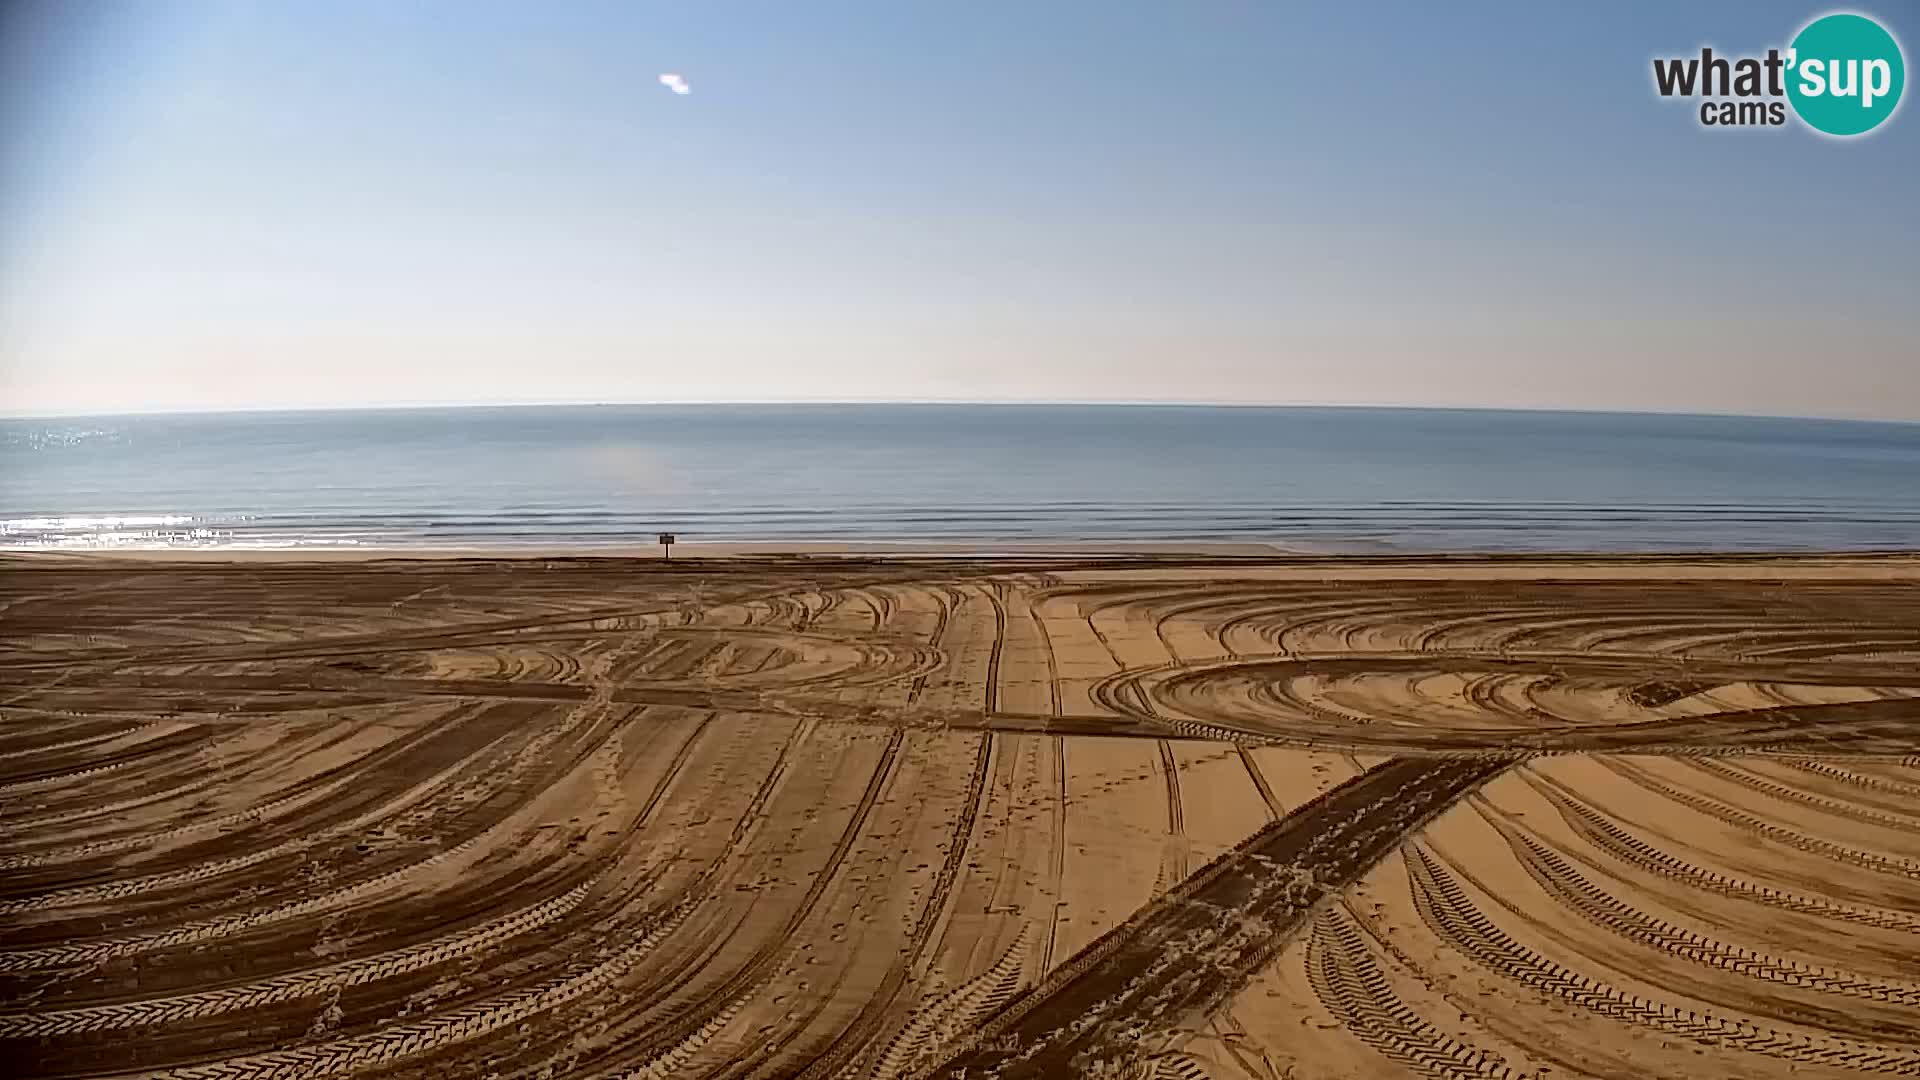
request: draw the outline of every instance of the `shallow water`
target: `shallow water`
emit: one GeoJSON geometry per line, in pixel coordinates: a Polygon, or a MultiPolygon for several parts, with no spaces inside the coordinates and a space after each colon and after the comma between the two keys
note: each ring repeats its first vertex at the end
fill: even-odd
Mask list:
{"type": "Polygon", "coordinates": [[[1387,409],[888,405],[882,406],[581,406],[0,420],[0,546],[28,547],[596,545],[650,543],[657,530],[699,541],[1258,541],[1311,550],[1729,550],[1910,548],[1920,546],[1920,425],[1761,418],[1387,409]]]}

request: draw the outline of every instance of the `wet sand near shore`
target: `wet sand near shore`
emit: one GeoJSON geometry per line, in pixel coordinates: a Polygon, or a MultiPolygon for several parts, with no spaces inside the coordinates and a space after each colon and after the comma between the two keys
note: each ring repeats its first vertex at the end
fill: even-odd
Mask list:
{"type": "Polygon", "coordinates": [[[0,1060],[23,1077],[1213,1077],[1920,1076],[1920,556],[1353,557],[1133,548],[1023,552],[689,549],[674,556],[395,554],[0,555],[0,1060]]]}

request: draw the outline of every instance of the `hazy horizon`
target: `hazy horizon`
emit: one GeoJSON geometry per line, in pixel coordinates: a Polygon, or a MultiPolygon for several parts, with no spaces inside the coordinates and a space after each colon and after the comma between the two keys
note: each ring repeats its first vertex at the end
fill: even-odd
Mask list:
{"type": "Polygon", "coordinates": [[[284,414],[524,409],[829,408],[841,407],[910,408],[1207,409],[1415,412],[1463,412],[1682,417],[1909,425],[1920,424],[1920,418],[1913,419],[1778,412],[1741,412],[1655,408],[1637,409],[1325,402],[1319,403],[1153,400],[1076,401],[1072,400],[862,399],[735,400],[442,402],[203,408],[163,408],[89,412],[0,412],[0,421],[48,421],[175,416],[180,417],[284,414]]]}
{"type": "MultiPolygon", "coordinates": [[[[1509,2],[1460,11],[1378,4],[1331,10],[1075,2],[926,9],[850,3],[637,4],[129,3],[20,2],[0,9],[0,415],[25,416],[525,404],[794,402],[1084,403],[1473,408],[1920,420],[1920,279],[1911,256],[1920,228],[1920,122],[1910,107],[1868,138],[1838,142],[1802,129],[1711,132],[1650,88],[1650,56],[1777,46],[1825,6],[1776,2],[1564,9],[1509,2]]],[[[1920,41],[1912,8],[1867,5],[1905,43],[1920,41]]]]}

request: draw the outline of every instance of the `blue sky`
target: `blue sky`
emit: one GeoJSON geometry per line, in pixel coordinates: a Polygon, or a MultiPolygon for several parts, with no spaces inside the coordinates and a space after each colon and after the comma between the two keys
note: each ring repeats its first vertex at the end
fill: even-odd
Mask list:
{"type": "MultiPolygon", "coordinates": [[[[1920,417],[1919,116],[1910,105],[1872,137],[1832,142],[1800,129],[1713,133],[1651,90],[1651,56],[1763,50],[1829,8],[1803,4],[1720,4],[827,3],[98,2],[9,4],[0,87],[0,408],[12,413],[538,401],[871,400],[1147,400],[1466,405],[1920,417]],[[694,92],[677,97],[655,81],[663,70],[684,73],[694,92]]],[[[1904,3],[1854,8],[1882,19],[1914,55],[1920,12],[1904,3]]]]}

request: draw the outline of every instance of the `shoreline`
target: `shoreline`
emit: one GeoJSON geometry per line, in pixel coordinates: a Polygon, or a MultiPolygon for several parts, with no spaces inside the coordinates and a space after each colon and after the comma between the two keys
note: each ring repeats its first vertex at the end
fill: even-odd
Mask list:
{"type": "MultiPolygon", "coordinates": [[[[1364,545],[1218,539],[1102,539],[1091,537],[1013,540],[988,537],[916,539],[716,539],[674,543],[673,559],[790,555],[888,555],[952,557],[1156,555],[1228,555],[1285,558],[1368,559],[1654,558],[1691,557],[1758,559],[1810,557],[1920,557],[1920,542],[1908,547],[1655,548],[1633,549],[1532,548],[1408,548],[1381,541],[1364,545]]],[[[199,545],[53,546],[0,544],[0,557],[44,555],[161,558],[299,557],[396,558],[661,558],[661,546],[648,539],[626,542],[515,541],[495,543],[207,544],[199,545]]]]}
{"type": "Polygon", "coordinates": [[[1343,578],[1436,577],[1511,580],[1524,578],[1597,579],[1664,577],[1760,579],[1874,578],[1920,582],[1920,550],[1721,552],[1709,551],[1617,552],[1340,552],[1285,550],[1273,545],[1146,542],[981,545],[878,543],[711,543],[676,545],[672,559],[662,559],[658,546],[586,547],[546,546],[346,548],[54,550],[0,549],[0,569],[63,566],[77,568],[195,566],[331,566],[346,572],[354,567],[465,563],[511,569],[606,564],[644,573],[874,565],[945,567],[974,573],[1031,570],[1143,571],[1205,573],[1226,569],[1261,577],[1343,578]]]}
{"type": "MultiPolygon", "coordinates": [[[[878,557],[968,559],[1198,556],[1203,557],[1370,557],[1387,552],[1353,552],[1256,542],[1212,541],[996,541],[983,539],[946,541],[877,540],[873,541],[706,541],[674,544],[671,561],[781,557],[878,557]]],[[[0,547],[0,558],[37,556],[195,561],[358,561],[476,559],[505,560],[594,559],[664,561],[660,545],[650,543],[574,544],[541,543],[416,545],[327,545],[86,548],[0,547]]]]}

